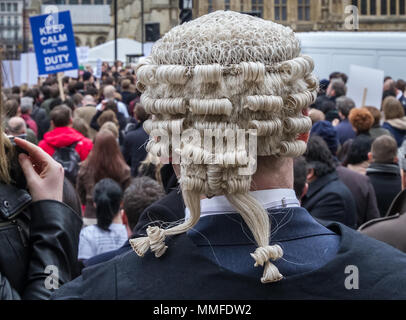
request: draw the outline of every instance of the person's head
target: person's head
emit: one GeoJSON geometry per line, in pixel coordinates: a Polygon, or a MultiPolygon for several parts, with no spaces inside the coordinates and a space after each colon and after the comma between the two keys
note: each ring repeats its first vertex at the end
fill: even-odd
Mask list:
{"type": "MultiPolygon", "coordinates": [[[[311,126],[311,119],[305,115],[308,107],[317,97],[318,82],[313,74],[314,64],[312,58],[300,54],[300,43],[291,29],[267,20],[231,11],[216,11],[174,28],[154,44],[150,55],[138,63],[136,68],[137,88],[143,93],[141,102],[147,112],[156,116],[144,122],[144,128],[151,138],[147,149],[155,155],[164,158],[174,157],[180,151],[180,166],[173,167],[179,174],[183,198],[189,211],[188,219],[168,229],[156,227],[147,229],[147,233],[156,232],[162,236],[160,243],[152,249],[158,257],[165,252],[164,237],[184,233],[195,225],[200,217],[200,200],[202,195],[209,197],[224,195],[245,220],[262,252],[269,247],[270,224],[267,212],[249,192],[253,188],[270,188],[270,181],[279,186],[293,187],[293,158],[302,155],[306,148],[306,139],[311,126]],[[238,127],[246,132],[250,129],[256,130],[257,146],[253,156],[249,156],[249,134],[240,135],[239,145],[226,152],[219,152],[202,144],[204,133],[232,135],[234,139],[220,139],[237,141],[238,127]],[[170,137],[173,132],[180,132],[184,138],[191,133],[201,137],[200,143],[195,139],[183,139],[182,144],[171,144],[171,139],[164,139],[160,133],[165,130],[170,137]],[[258,158],[258,171],[247,169],[256,164],[258,158]],[[219,161],[211,164],[211,159],[217,156],[219,161]],[[172,147],[174,152],[169,154],[172,147]]],[[[262,282],[278,281],[282,277],[276,267],[265,258],[264,266],[265,270],[262,282]]],[[[131,242],[135,251],[142,256],[148,249],[149,237],[140,237],[131,242]]],[[[282,254],[277,246],[270,247],[279,252],[278,257],[282,254]]],[[[254,254],[254,259],[259,262],[259,256],[254,254]]]]}
{"type": "Polygon", "coordinates": [[[121,81],[121,87],[122,91],[129,91],[130,89],[131,81],[129,79],[125,79],[121,81]]]}
{"type": "Polygon", "coordinates": [[[106,102],[105,109],[106,111],[110,110],[114,112],[116,115],[118,112],[118,108],[117,103],[113,100],[109,100],[106,102]]]}
{"type": "Polygon", "coordinates": [[[344,96],[342,96],[336,99],[336,106],[342,119],[347,119],[351,110],[354,108],[355,108],[355,103],[351,98],[344,96]]]}
{"type": "Polygon", "coordinates": [[[74,94],[72,98],[74,105],[74,107],[75,109],[82,106],[83,96],[83,95],[79,93],[75,93],[77,94],[74,94]]]}
{"type": "Polygon", "coordinates": [[[374,123],[374,118],[367,108],[363,107],[361,108],[353,108],[350,112],[348,118],[355,132],[358,134],[368,133],[374,123]]]}
{"type": "Polygon", "coordinates": [[[316,122],[325,120],[325,114],[321,111],[315,108],[311,108],[309,111],[309,117],[311,118],[313,126],[316,122]]]}
{"type": "Polygon", "coordinates": [[[17,115],[18,115],[19,109],[19,104],[17,100],[13,99],[8,99],[4,104],[4,108],[3,113],[5,118],[9,118],[14,117],[17,115]]]}
{"type": "Polygon", "coordinates": [[[338,136],[337,132],[331,123],[332,122],[326,121],[320,121],[316,123],[315,123],[312,128],[310,134],[310,136],[316,135],[322,137],[328,146],[329,149],[333,155],[335,155],[337,151],[339,143],[338,136]]]}
{"type": "Polygon", "coordinates": [[[94,181],[97,182],[102,179],[108,177],[118,182],[122,181],[124,172],[128,167],[121,152],[116,137],[108,130],[103,130],[98,132],[95,138],[93,147],[88,157],[85,161],[84,170],[93,176],[94,181]]]}
{"type": "Polygon", "coordinates": [[[34,99],[30,97],[24,97],[20,99],[20,109],[22,114],[31,114],[33,107],[34,99]]]}
{"type": "Polygon", "coordinates": [[[82,106],[96,106],[96,103],[94,97],[91,95],[85,95],[83,98],[82,102],[82,106]]]}
{"type": "Polygon", "coordinates": [[[53,108],[54,109],[50,112],[50,116],[51,124],[55,127],[66,127],[71,125],[72,123],[72,111],[68,106],[64,105],[60,105],[53,108]]]}
{"type": "Polygon", "coordinates": [[[25,134],[26,134],[27,129],[25,121],[20,117],[11,117],[6,123],[6,133],[13,136],[19,136],[25,134]]]}
{"type": "Polygon", "coordinates": [[[340,78],[335,78],[330,81],[330,82],[326,92],[327,96],[331,97],[335,97],[337,98],[346,94],[346,87],[344,81],[340,78]]]}
{"type": "Polygon", "coordinates": [[[131,183],[127,188],[124,193],[123,204],[123,208],[126,215],[128,219],[129,225],[132,231],[136,225],[138,221],[140,216],[146,208],[156,201],[163,197],[165,193],[162,187],[158,182],[154,180],[149,177],[138,177],[133,179],[131,183]]]}
{"type": "Polygon", "coordinates": [[[296,196],[299,200],[306,194],[308,189],[307,178],[307,166],[305,158],[302,155],[301,157],[295,158],[294,161],[294,188],[296,196]]]}
{"type": "Polygon", "coordinates": [[[304,155],[307,165],[307,180],[309,183],[314,181],[318,178],[322,177],[335,171],[335,166],[333,157],[325,141],[320,136],[314,135],[310,137],[307,145],[307,149],[304,155]]]}
{"type": "Polygon", "coordinates": [[[89,71],[85,71],[83,74],[83,78],[82,76],[84,82],[88,82],[92,83],[94,80],[93,76],[89,71]]]}
{"type": "Polygon", "coordinates": [[[398,163],[397,153],[398,149],[396,140],[391,136],[387,135],[383,135],[376,138],[373,142],[371,147],[371,151],[368,155],[369,160],[376,163],[388,164],[393,163],[398,163]]]}
{"type": "Polygon", "coordinates": [[[336,106],[334,102],[325,96],[318,96],[314,104],[314,107],[319,110],[323,112],[325,115],[332,111],[336,110],[336,106]]]}
{"type": "Polygon", "coordinates": [[[369,151],[370,153],[372,143],[372,139],[368,136],[364,135],[358,135],[353,141],[349,149],[347,157],[344,164],[347,165],[349,164],[356,165],[369,160],[368,155],[369,151]]]}
{"type": "Polygon", "coordinates": [[[95,205],[96,211],[97,225],[101,230],[109,231],[109,227],[112,223],[115,217],[120,214],[120,208],[123,196],[123,191],[119,184],[113,180],[109,178],[105,178],[96,183],[94,187],[93,196],[93,200],[95,205]]]}
{"type": "Polygon", "coordinates": [[[58,98],[60,93],[59,94],[59,89],[55,87],[49,87],[50,89],[50,97],[55,99],[58,98]]]}
{"type": "Polygon", "coordinates": [[[338,72],[334,72],[329,75],[329,79],[330,81],[334,79],[341,79],[344,83],[345,85],[347,82],[348,78],[346,74],[344,73],[338,72]]]}
{"type": "Polygon", "coordinates": [[[18,86],[14,86],[11,88],[11,92],[14,94],[18,94],[18,96],[21,92],[20,87],[18,86]]]}
{"type": "Polygon", "coordinates": [[[117,140],[119,137],[119,128],[118,124],[111,121],[107,121],[103,123],[100,128],[100,131],[105,130],[107,130],[111,132],[117,140]]]}
{"type": "Polygon", "coordinates": [[[394,97],[390,96],[385,98],[382,105],[382,112],[383,110],[385,120],[388,120],[402,118],[405,116],[404,110],[399,100],[398,100],[394,97]]]}
{"type": "Polygon", "coordinates": [[[116,115],[112,110],[106,110],[101,114],[97,120],[97,122],[100,127],[103,126],[104,123],[109,122],[113,122],[117,127],[119,124],[116,115]]]}
{"type": "Polygon", "coordinates": [[[72,128],[76,130],[86,137],[89,138],[89,134],[90,128],[86,121],[84,119],[77,117],[72,119],[72,128]]]}
{"type": "Polygon", "coordinates": [[[114,100],[115,98],[116,89],[115,88],[113,85],[108,85],[104,87],[103,92],[103,96],[108,100],[114,100]]]}
{"type": "Polygon", "coordinates": [[[406,81],[405,81],[402,79],[398,79],[396,82],[396,89],[397,89],[404,94],[406,90],[406,81]]]}
{"type": "Polygon", "coordinates": [[[372,127],[376,127],[380,126],[381,113],[376,107],[370,106],[366,106],[365,108],[370,112],[374,119],[374,122],[372,127]]]}
{"type": "Polygon", "coordinates": [[[396,95],[396,83],[393,79],[389,79],[384,82],[383,91],[386,91],[391,92],[396,95]]]}
{"type": "Polygon", "coordinates": [[[136,103],[134,110],[134,118],[141,123],[145,122],[149,117],[149,116],[146,112],[144,108],[140,103],[136,103]]]}

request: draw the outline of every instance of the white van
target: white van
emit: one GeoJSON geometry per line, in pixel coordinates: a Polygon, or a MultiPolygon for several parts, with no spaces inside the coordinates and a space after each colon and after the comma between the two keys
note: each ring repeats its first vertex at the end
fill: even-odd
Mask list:
{"type": "Polygon", "coordinates": [[[302,53],[311,56],[315,62],[315,73],[321,79],[325,78],[328,79],[330,73],[336,71],[345,72],[348,76],[350,64],[353,64],[378,69],[384,70],[385,76],[390,76],[396,80],[400,78],[406,80],[406,32],[307,32],[305,33],[295,33],[301,42],[302,49],[302,53]]]}

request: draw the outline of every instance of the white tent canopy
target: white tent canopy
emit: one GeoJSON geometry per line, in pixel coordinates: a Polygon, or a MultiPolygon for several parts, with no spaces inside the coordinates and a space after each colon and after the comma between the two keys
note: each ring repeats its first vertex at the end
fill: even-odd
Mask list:
{"type": "MultiPolygon", "coordinates": [[[[94,67],[96,66],[98,59],[112,63],[114,62],[114,40],[112,40],[98,46],[94,47],[89,50],[88,63],[94,67]]],[[[126,63],[128,55],[142,55],[142,45],[140,42],[130,39],[123,38],[119,38],[117,41],[117,59],[126,63]]],[[[145,56],[149,55],[151,48],[153,43],[144,43],[144,54],[145,56]]]]}

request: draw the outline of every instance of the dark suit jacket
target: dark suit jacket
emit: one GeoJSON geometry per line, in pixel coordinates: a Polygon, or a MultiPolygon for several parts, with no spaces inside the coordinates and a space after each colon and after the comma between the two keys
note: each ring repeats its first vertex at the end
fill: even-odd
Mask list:
{"type": "Polygon", "coordinates": [[[351,192],[356,203],[358,217],[357,218],[357,227],[364,223],[368,221],[379,217],[380,214],[377,203],[375,190],[371,183],[370,179],[366,176],[354,171],[340,165],[336,169],[339,178],[347,187],[351,192]]]}
{"type": "Polygon", "coordinates": [[[309,188],[307,193],[302,200],[302,206],[308,210],[312,216],[321,220],[341,222],[347,226],[355,229],[357,221],[357,211],[354,199],[350,191],[338,178],[337,172],[334,172],[318,178],[309,184],[309,188]]]}
{"type": "Polygon", "coordinates": [[[145,131],[143,127],[142,123],[138,123],[135,129],[129,132],[125,135],[122,149],[123,155],[126,161],[131,168],[131,172],[132,176],[137,176],[139,166],[141,162],[145,159],[147,155],[146,146],[149,136],[145,131]]]}

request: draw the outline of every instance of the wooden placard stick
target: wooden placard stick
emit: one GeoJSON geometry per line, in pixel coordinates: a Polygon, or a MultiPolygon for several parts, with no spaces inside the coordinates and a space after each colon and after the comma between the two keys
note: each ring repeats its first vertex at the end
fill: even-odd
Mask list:
{"type": "Polygon", "coordinates": [[[65,94],[64,92],[62,80],[64,72],[63,74],[63,72],[59,72],[57,75],[58,84],[60,95],[61,100],[64,101],[65,101],[65,94]]]}
{"type": "Polygon", "coordinates": [[[361,107],[364,107],[366,102],[367,92],[368,89],[366,88],[364,88],[363,93],[362,102],[361,107]]]}

